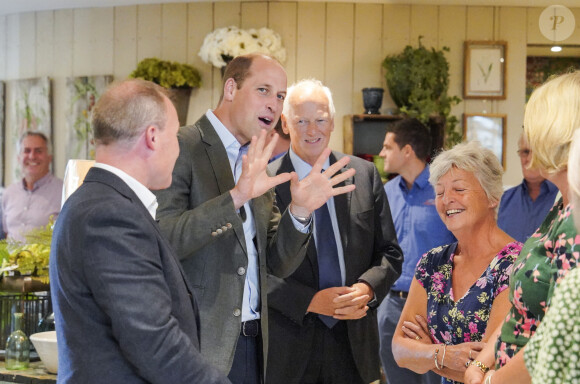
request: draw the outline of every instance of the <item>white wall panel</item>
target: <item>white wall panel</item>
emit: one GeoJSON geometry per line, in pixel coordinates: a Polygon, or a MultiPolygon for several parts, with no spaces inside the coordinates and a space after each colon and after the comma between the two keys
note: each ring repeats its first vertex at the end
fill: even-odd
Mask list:
{"type": "MultiPolygon", "coordinates": [[[[417,46],[417,37],[422,34],[425,47],[448,47],[452,50],[445,54],[450,64],[450,94],[461,94],[463,86],[463,41],[468,40],[506,40],[508,44],[507,99],[498,101],[480,100],[467,100],[452,110],[460,119],[462,113],[504,113],[508,114],[506,184],[515,184],[521,177],[518,157],[512,154],[523,116],[524,100],[526,43],[550,43],[539,32],[537,20],[543,8],[528,8],[485,6],[435,6],[373,3],[270,1],[218,1],[144,5],[35,12],[0,16],[0,80],[48,75],[53,78],[55,147],[55,168],[57,175],[63,176],[65,160],[57,155],[64,152],[64,129],[65,77],[113,73],[117,79],[124,79],[142,58],[155,57],[193,64],[202,74],[203,86],[192,93],[188,122],[192,123],[209,108],[216,107],[221,91],[221,76],[219,70],[201,61],[198,52],[205,36],[216,28],[234,25],[246,28],[269,27],[279,33],[287,50],[286,68],[289,84],[305,77],[315,77],[324,81],[333,91],[337,109],[336,126],[331,142],[333,149],[342,150],[342,115],[362,112],[361,88],[368,86],[386,87],[381,64],[386,55],[399,53],[407,45],[417,46]]],[[[580,45],[580,22],[576,22],[578,31],[564,43],[580,45]]],[[[382,112],[395,106],[385,93],[382,112]]],[[[571,8],[576,18],[580,21],[580,8],[571,8]]]]}
{"type": "Polygon", "coordinates": [[[325,78],[321,79],[332,91],[336,114],[334,121],[335,126],[329,145],[333,148],[341,148],[343,141],[343,116],[350,113],[353,97],[361,96],[358,91],[353,91],[354,41],[354,3],[328,3],[327,9],[325,74],[325,78]]]}
{"type": "Polygon", "coordinates": [[[137,60],[140,61],[146,58],[155,57],[161,58],[162,50],[161,46],[162,32],[162,16],[161,18],[162,9],[162,5],[139,5],[137,12],[137,60]]]}
{"type": "Polygon", "coordinates": [[[127,6],[125,7],[119,7],[115,8],[114,19],[114,27],[113,72],[114,76],[119,79],[126,79],[136,67],[137,63],[137,6],[127,6]]]}

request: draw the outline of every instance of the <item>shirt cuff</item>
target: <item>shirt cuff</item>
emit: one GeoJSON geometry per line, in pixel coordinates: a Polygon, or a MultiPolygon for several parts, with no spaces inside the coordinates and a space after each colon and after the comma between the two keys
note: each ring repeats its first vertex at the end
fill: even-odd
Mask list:
{"type": "Polygon", "coordinates": [[[310,229],[312,221],[312,215],[308,223],[304,225],[305,224],[300,223],[289,211],[289,216],[290,216],[295,228],[300,232],[304,234],[308,234],[310,231],[310,229]]]}

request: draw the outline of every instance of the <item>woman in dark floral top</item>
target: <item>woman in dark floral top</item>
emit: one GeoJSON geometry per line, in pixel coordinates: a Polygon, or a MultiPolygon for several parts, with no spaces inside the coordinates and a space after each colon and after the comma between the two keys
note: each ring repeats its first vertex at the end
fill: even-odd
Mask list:
{"type": "Polygon", "coordinates": [[[579,260],[580,240],[573,222],[573,205],[569,204],[567,171],[570,146],[574,132],[580,128],[580,72],[576,71],[551,79],[533,92],[527,105],[524,118],[524,131],[532,151],[531,167],[536,169],[559,188],[562,196],[556,203],[536,232],[526,242],[514,266],[509,288],[509,296],[512,306],[502,326],[494,333],[494,337],[482,352],[478,360],[482,366],[492,368],[488,370],[473,366],[466,371],[465,382],[470,384],[529,383],[531,378],[524,362],[528,342],[534,335],[549,310],[554,291],[567,274],[577,266],[579,260]]]}
{"type": "Polygon", "coordinates": [[[431,250],[422,257],[417,266],[414,279],[393,340],[393,352],[398,365],[420,373],[432,370],[442,376],[442,383],[462,382],[467,362],[477,357],[491,333],[503,320],[509,307],[507,288],[512,265],[522,246],[497,226],[497,207],[502,195],[502,168],[493,151],[482,148],[478,142],[462,143],[437,156],[430,167],[431,175],[430,180],[436,192],[435,204],[441,219],[456,238],[457,242],[431,250]]]}

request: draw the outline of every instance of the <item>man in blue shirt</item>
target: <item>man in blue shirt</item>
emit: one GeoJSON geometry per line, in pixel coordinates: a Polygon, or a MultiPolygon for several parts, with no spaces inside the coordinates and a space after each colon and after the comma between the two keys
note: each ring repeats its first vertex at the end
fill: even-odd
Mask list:
{"type": "Polygon", "coordinates": [[[541,176],[539,171],[535,169],[527,169],[531,159],[531,151],[523,133],[518,142],[518,154],[520,158],[524,179],[521,184],[504,192],[501,201],[498,214],[498,226],[507,233],[518,241],[523,243],[532,235],[542,222],[553,205],[559,190],[556,186],[541,176]]]}
{"type": "Polygon", "coordinates": [[[423,376],[398,366],[393,357],[391,346],[393,335],[406,300],[417,262],[424,253],[437,246],[452,243],[455,239],[442,222],[435,208],[434,191],[429,182],[429,169],[427,162],[431,147],[431,139],[428,129],[416,119],[403,119],[388,129],[380,156],[384,158],[384,171],[390,173],[398,173],[399,175],[387,183],[385,187],[398,240],[404,255],[403,271],[400,277],[393,285],[389,293],[378,309],[378,317],[380,340],[380,351],[381,359],[388,383],[403,383],[407,384],[436,383],[441,380],[439,376],[431,372],[423,376]]]}

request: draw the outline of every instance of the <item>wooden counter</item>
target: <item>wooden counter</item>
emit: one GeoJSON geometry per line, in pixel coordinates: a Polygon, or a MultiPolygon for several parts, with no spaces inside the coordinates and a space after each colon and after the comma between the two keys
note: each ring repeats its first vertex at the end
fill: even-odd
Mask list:
{"type": "Polygon", "coordinates": [[[46,371],[44,365],[41,361],[31,362],[28,370],[6,370],[5,368],[4,361],[0,361],[0,383],[14,383],[37,384],[49,384],[56,383],[57,376],[46,371]]]}

